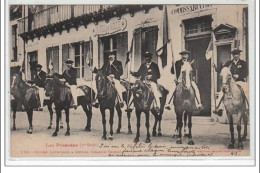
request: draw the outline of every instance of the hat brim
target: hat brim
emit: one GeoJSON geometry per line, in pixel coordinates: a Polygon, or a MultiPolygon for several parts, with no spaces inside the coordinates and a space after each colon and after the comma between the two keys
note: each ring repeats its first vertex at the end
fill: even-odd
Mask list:
{"type": "Polygon", "coordinates": [[[186,52],[181,52],[179,53],[180,55],[189,54],[190,56],[190,52],[184,51],[186,52]]]}
{"type": "Polygon", "coordinates": [[[74,62],[72,61],[67,61],[64,63],[68,64],[72,64],[74,62]]]}
{"type": "Polygon", "coordinates": [[[238,54],[242,52],[241,50],[234,50],[236,51],[232,51],[231,54],[238,54]]]}

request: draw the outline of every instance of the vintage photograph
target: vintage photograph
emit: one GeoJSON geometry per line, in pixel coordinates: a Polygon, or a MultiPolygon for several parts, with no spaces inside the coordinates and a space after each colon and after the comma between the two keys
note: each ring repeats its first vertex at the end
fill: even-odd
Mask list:
{"type": "Polygon", "coordinates": [[[256,116],[248,114],[252,108],[249,97],[250,78],[249,73],[249,62],[256,57],[249,56],[250,45],[249,38],[249,15],[248,4],[145,4],[128,5],[110,4],[83,5],[9,4],[9,27],[8,44],[10,67],[10,109],[8,117],[9,154],[10,159],[25,158],[57,158],[132,157],[202,158],[227,157],[238,158],[252,155],[252,137],[250,133],[251,126],[250,119],[256,116]]]}

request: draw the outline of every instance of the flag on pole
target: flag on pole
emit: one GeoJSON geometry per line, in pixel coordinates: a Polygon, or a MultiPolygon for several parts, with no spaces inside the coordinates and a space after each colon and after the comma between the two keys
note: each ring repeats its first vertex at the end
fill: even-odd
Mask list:
{"type": "Polygon", "coordinates": [[[162,67],[164,68],[167,64],[167,51],[168,43],[170,42],[169,27],[167,11],[167,8],[165,4],[164,8],[162,21],[160,26],[159,29],[158,35],[157,48],[156,52],[157,54],[161,59],[162,67]]]}
{"type": "Polygon", "coordinates": [[[133,37],[131,43],[130,49],[127,53],[126,55],[126,59],[125,66],[129,63],[134,55],[134,46],[135,38],[135,34],[134,32],[133,37]]]}
{"type": "Polygon", "coordinates": [[[207,49],[206,52],[205,56],[207,60],[211,59],[213,55],[213,35],[211,35],[211,39],[207,49]]]}
{"type": "Polygon", "coordinates": [[[90,38],[89,41],[90,39],[89,44],[89,49],[87,50],[86,61],[87,65],[91,68],[89,69],[92,69],[93,61],[93,56],[92,49],[93,45],[92,44],[92,40],[90,36],[90,38]]]}
{"type": "Polygon", "coordinates": [[[49,69],[49,73],[52,73],[53,71],[54,66],[53,68],[52,56],[49,61],[48,68],[49,69]]]}

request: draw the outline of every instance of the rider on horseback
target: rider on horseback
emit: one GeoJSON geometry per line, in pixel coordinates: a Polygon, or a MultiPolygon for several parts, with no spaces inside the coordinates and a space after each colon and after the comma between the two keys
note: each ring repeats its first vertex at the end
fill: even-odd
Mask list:
{"type": "Polygon", "coordinates": [[[152,54],[147,51],[148,52],[145,52],[143,56],[145,57],[146,62],[142,64],[137,72],[134,72],[130,71],[130,75],[131,74],[136,77],[137,77],[141,76],[141,80],[145,83],[149,84],[151,88],[155,98],[155,109],[158,113],[160,109],[160,99],[162,96],[162,95],[158,89],[157,85],[157,81],[160,77],[160,73],[159,68],[157,64],[151,61],[152,57],[152,54]]]}
{"type": "Polygon", "coordinates": [[[36,66],[36,70],[37,72],[35,76],[34,75],[34,80],[32,82],[32,86],[36,86],[39,90],[39,94],[41,105],[41,106],[37,109],[41,111],[43,110],[43,104],[44,100],[46,97],[45,98],[45,93],[44,89],[46,80],[46,72],[42,71],[42,65],[38,64],[36,66]]]}
{"type": "MultiPolygon", "coordinates": [[[[189,64],[190,62],[189,58],[190,52],[186,50],[183,51],[179,53],[181,55],[182,59],[178,61],[177,60],[175,64],[176,74],[177,82],[180,82],[181,79],[180,76],[183,64],[188,62],[189,64]]],[[[198,88],[193,79],[191,82],[191,85],[193,89],[194,89],[197,102],[197,108],[199,109],[203,109],[203,105],[201,103],[200,93],[198,88]]],[[[173,105],[172,101],[171,101],[174,94],[176,88],[176,84],[174,82],[173,85],[170,89],[169,94],[170,97],[167,97],[165,108],[169,110],[170,110],[172,105],[173,105]]],[[[174,66],[172,66],[171,71],[172,74],[174,74],[174,66]]]]}
{"type": "MultiPolygon", "coordinates": [[[[120,83],[120,76],[124,75],[123,74],[123,70],[121,61],[116,60],[115,57],[115,52],[111,51],[110,51],[108,56],[109,60],[106,64],[105,62],[104,64],[101,69],[100,69],[103,75],[107,76],[110,81],[114,83],[115,89],[117,90],[118,94],[118,98],[120,106],[121,107],[125,106],[124,105],[123,100],[123,93],[127,91],[126,90],[124,86],[120,83]]],[[[93,106],[96,105],[97,105],[97,101],[98,101],[95,97],[95,102],[93,106]]],[[[96,69],[94,69],[94,72],[98,70],[96,69]]],[[[94,106],[96,107],[98,106],[94,106]]]]}
{"type": "MultiPolygon", "coordinates": [[[[248,66],[246,62],[240,59],[240,54],[242,51],[236,48],[230,53],[233,55],[233,59],[226,62],[227,63],[223,66],[226,67],[230,67],[230,70],[233,77],[237,84],[242,88],[247,99],[248,101],[248,92],[246,92],[248,87],[246,82],[246,78],[248,74],[248,66]]],[[[218,98],[216,102],[217,107],[214,113],[221,115],[223,110],[219,108],[223,99],[223,95],[222,89],[219,94],[218,98]]],[[[222,70],[220,69],[216,69],[216,67],[215,66],[216,71],[222,70]]]]}
{"type": "Polygon", "coordinates": [[[77,109],[77,104],[78,106],[77,99],[78,93],[77,88],[78,90],[77,85],[77,80],[76,82],[77,77],[77,73],[76,69],[72,67],[73,61],[74,60],[69,59],[64,62],[67,64],[67,69],[61,74],[63,75],[58,75],[59,78],[61,78],[65,79],[66,83],[64,84],[67,86],[71,89],[71,93],[74,101],[73,108],[76,109],[77,109]]]}

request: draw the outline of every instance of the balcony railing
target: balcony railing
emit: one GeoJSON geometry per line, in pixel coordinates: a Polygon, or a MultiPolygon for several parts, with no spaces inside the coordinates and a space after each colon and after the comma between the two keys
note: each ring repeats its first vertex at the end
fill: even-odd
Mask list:
{"type": "Polygon", "coordinates": [[[107,9],[112,7],[116,5],[57,5],[48,8],[26,17],[19,20],[19,34],[26,32],[49,25],[50,24],[54,24],[71,18],[80,16],[84,14],[88,14],[92,13],[97,12],[102,9],[107,9]]]}

